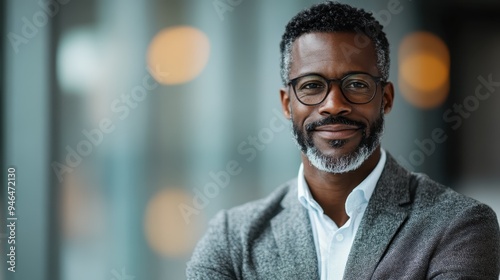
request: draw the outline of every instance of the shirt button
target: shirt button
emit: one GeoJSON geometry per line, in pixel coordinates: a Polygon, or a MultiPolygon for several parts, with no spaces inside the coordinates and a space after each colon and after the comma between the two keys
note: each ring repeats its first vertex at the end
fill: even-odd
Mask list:
{"type": "Polygon", "coordinates": [[[342,234],[337,234],[336,236],[336,240],[340,242],[343,241],[344,237],[342,234]]]}

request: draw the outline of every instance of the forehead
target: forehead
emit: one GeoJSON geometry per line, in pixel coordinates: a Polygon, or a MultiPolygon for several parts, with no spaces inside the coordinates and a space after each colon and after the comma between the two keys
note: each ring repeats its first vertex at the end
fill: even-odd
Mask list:
{"type": "Polygon", "coordinates": [[[331,78],[337,78],[354,71],[366,72],[375,76],[380,74],[377,68],[377,58],[374,45],[366,35],[359,34],[348,32],[315,32],[302,35],[293,42],[291,53],[292,60],[289,77],[291,78],[310,73],[318,73],[331,78]]]}

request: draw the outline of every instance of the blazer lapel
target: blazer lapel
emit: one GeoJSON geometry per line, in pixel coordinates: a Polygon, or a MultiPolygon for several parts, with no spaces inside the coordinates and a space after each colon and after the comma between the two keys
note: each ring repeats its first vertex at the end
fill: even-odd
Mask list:
{"type": "Polygon", "coordinates": [[[310,221],[306,210],[299,202],[297,196],[297,185],[295,180],[289,191],[282,201],[283,210],[275,217],[271,221],[272,230],[279,252],[280,257],[279,278],[282,279],[319,279],[317,260],[317,254],[315,248],[310,221]]]}
{"type": "Polygon", "coordinates": [[[395,234],[407,216],[407,211],[410,200],[410,180],[409,172],[399,166],[393,158],[387,152],[387,158],[386,165],[377,184],[376,188],[370,200],[357,232],[347,263],[344,275],[344,279],[370,279],[376,267],[395,234]]]}

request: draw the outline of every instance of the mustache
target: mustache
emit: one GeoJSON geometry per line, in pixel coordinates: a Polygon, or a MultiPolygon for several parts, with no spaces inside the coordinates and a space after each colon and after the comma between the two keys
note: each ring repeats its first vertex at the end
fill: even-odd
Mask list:
{"type": "Polygon", "coordinates": [[[342,116],[337,116],[331,115],[327,117],[317,121],[305,125],[305,129],[309,132],[314,130],[318,127],[320,126],[338,124],[351,125],[356,126],[363,129],[367,127],[364,123],[352,120],[342,116]]]}

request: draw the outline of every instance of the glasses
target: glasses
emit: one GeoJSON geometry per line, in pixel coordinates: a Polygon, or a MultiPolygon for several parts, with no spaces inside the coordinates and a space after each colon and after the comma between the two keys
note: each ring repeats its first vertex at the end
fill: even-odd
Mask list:
{"type": "Polygon", "coordinates": [[[377,91],[378,83],[383,79],[380,77],[376,77],[366,73],[359,73],[350,73],[339,79],[328,79],[318,74],[310,74],[292,79],[289,83],[292,87],[298,100],[304,105],[313,106],[322,103],[326,98],[330,91],[332,82],[339,83],[340,89],[346,100],[354,104],[365,104],[372,101],[377,91]]]}

